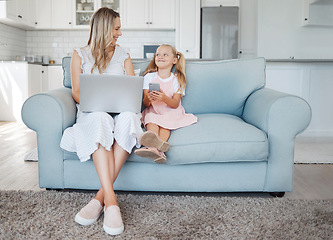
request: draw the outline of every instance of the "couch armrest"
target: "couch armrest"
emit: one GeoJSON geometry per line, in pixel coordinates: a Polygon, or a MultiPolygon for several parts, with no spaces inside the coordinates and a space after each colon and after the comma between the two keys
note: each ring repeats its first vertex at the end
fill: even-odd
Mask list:
{"type": "Polygon", "coordinates": [[[294,142],[296,135],[303,131],[309,124],[311,119],[311,109],[309,105],[306,101],[299,97],[266,88],[263,88],[251,94],[246,102],[244,109],[243,116],[244,121],[255,126],[267,133],[269,144],[269,153],[265,187],[264,191],[268,191],[272,192],[276,191],[280,191],[285,188],[285,191],[292,191],[293,175],[294,153],[294,142]]]}
{"type": "Polygon", "coordinates": [[[39,174],[39,185],[41,188],[46,186],[49,188],[63,188],[63,176],[64,172],[63,167],[63,152],[60,147],[60,143],[64,130],[75,123],[76,115],[76,107],[75,102],[72,97],[71,89],[67,88],[59,88],[54,90],[34,95],[26,100],[22,107],[22,119],[26,126],[37,132],[39,174]]]}

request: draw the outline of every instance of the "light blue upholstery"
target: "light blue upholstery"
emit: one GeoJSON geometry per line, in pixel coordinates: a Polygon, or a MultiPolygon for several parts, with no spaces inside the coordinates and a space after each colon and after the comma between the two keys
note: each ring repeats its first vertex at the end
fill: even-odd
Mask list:
{"type": "MultiPolygon", "coordinates": [[[[198,118],[198,123],[172,132],[169,140],[171,147],[167,154],[167,163],[162,165],[157,164],[148,159],[131,154],[121,171],[115,183],[115,189],[120,190],[147,191],[218,192],[252,191],[283,192],[292,190],[293,177],[294,137],[307,127],[311,118],[311,110],[308,104],[301,98],[265,88],[265,61],[262,57],[253,59],[203,62],[186,62],[186,74],[188,83],[185,97],[181,100],[187,112],[194,113],[198,118]]],[[[65,188],[84,189],[98,189],[100,186],[97,174],[92,161],[81,163],[75,153],[63,151],[59,146],[63,131],[75,123],[76,110],[74,101],[71,96],[70,65],[70,57],[63,58],[64,80],[65,87],[30,97],[24,104],[22,110],[22,119],[27,126],[37,132],[39,160],[39,187],[61,189],[65,188]]],[[[146,60],[133,62],[134,68],[143,72],[150,62],[146,60]]]]}

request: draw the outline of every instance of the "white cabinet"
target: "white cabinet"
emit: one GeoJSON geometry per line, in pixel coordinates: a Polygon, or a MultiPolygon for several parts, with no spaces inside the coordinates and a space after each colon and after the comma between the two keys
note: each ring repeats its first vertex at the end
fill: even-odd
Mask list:
{"type": "Polygon", "coordinates": [[[257,55],[257,0],[244,0],[240,2],[240,8],[239,39],[239,53],[238,58],[249,58],[256,57],[257,55]]]}
{"type": "Polygon", "coordinates": [[[73,16],[72,18],[73,12],[73,5],[72,0],[52,0],[51,9],[52,9],[51,14],[52,18],[51,22],[52,24],[52,28],[61,29],[65,29],[72,28],[73,16]]]}
{"type": "Polygon", "coordinates": [[[26,62],[2,62],[0,65],[0,73],[2,73],[0,79],[0,86],[2,86],[0,89],[0,121],[16,121],[21,119],[21,109],[24,102],[29,96],[33,95],[42,91],[42,84],[41,80],[42,72],[42,65],[37,65],[29,64],[26,62]]]}
{"type": "Polygon", "coordinates": [[[11,25],[22,28],[29,28],[34,26],[35,12],[34,10],[33,12],[31,6],[36,6],[35,0],[11,0],[9,1],[0,1],[0,21],[5,23],[11,25]]]}
{"type": "Polygon", "coordinates": [[[89,29],[90,21],[91,17],[96,10],[102,7],[107,7],[112,9],[117,12],[121,11],[120,10],[120,1],[122,0],[75,0],[74,5],[74,28],[80,28],[89,29]]]}
{"type": "Polygon", "coordinates": [[[239,6],[240,2],[240,0],[202,0],[201,6],[204,7],[217,7],[221,6],[226,7],[231,7],[239,6]]]}
{"type": "Polygon", "coordinates": [[[332,110],[333,100],[332,90],[333,88],[333,62],[309,62],[305,61],[303,62],[267,62],[266,71],[266,87],[298,96],[302,97],[308,102],[312,109],[312,118],[309,126],[302,134],[303,136],[318,137],[322,137],[333,136],[333,108],[332,110]]]}
{"type": "Polygon", "coordinates": [[[28,95],[29,97],[35,94],[42,92],[42,81],[43,67],[42,65],[32,64],[28,64],[28,95]]]}
{"type": "Polygon", "coordinates": [[[48,89],[46,90],[50,90],[58,88],[63,87],[63,71],[62,66],[49,66],[47,67],[48,89]]]}
{"type": "Polygon", "coordinates": [[[304,26],[316,26],[329,27],[333,27],[333,1],[329,1],[307,0],[303,0],[303,17],[302,22],[304,26]]]}
{"type": "Polygon", "coordinates": [[[190,58],[194,59],[200,57],[200,0],[177,0],[176,23],[176,49],[180,52],[184,54],[185,58],[190,58]]]}
{"type": "Polygon", "coordinates": [[[72,28],[73,24],[72,25],[73,19],[73,0],[37,0],[36,7],[36,28],[41,29],[68,29],[72,28]]]}
{"type": "Polygon", "coordinates": [[[122,21],[122,27],[126,29],[175,29],[175,15],[176,7],[175,9],[176,0],[120,0],[120,6],[122,21]]]}
{"type": "Polygon", "coordinates": [[[41,29],[46,29],[51,28],[51,0],[36,0],[36,28],[41,29]]]}

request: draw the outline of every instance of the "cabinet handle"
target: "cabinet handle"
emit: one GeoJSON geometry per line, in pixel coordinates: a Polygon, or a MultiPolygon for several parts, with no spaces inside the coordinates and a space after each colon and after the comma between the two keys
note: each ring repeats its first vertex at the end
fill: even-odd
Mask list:
{"type": "Polygon", "coordinates": [[[152,24],[152,22],[149,22],[149,24],[152,24]]]}
{"type": "Polygon", "coordinates": [[[35,26],[36,25],[39,23],[35,22],[35,26]]]}
{"type": "Polygon", "coordinates": [[[42,71],[40,72],[44,73],[44,71],[42,71]]]}
{"type": "Polygon", "coordinates": [[[307,21],[309,19],[306,18],[303,20],[307,21]]]}
{"type": "Polygon", "coordinates": [[[70,21],[69,24],[72,24],[70,21]]]}
{"type": "Polygon", "coordinates": [[[149,22],[146,22],[146,24],[149,24],[149,22]]]}
{"type": "Polygon", "coordinates": [[[239,51],[239,54],[242,54],[242,51],[239,51]]]}
{"type": "Polygon", "coordinates": [[[22,16],[20,15],[18,15],[18,18],[22,18],[22,16]]]}

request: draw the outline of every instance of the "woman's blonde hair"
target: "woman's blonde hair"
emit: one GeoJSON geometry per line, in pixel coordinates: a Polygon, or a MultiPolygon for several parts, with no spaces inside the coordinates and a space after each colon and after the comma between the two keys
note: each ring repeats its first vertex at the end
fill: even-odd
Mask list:
{"type": "Polygon", "coordinates": [[[112,45],[113,37],[112,31],[114,26],[114,20],[120,17],[119,13],[118,13],[111,9],[106,7],[104,7],[97,10],[93,15],[90,22],[90,33],[88,43],[87,45],[90,47],[95,62],[90,72],[93,73],[93,69],[98,68],[100,74],[105,70],[111,59],[108,56],[109,51],[116,46],[112,45]]]}
{"type": "MultiPolygon", "coordinates": [[[[178,92],[179,90],[182,94],[183,93],[186,87],[186,83],[185,68],[185,58],[183,54],[179,52],[172,46],[168,44],[163,44],[159,46],[165,46],[170,48],[173,55],[173,56],[177,58],[177,61],[175,65],[175,74],[177,77],[179,85],[179,87],[178,92]]],[[[156,54],[154,54],[154,58],[152,60],[149,64],[143,75],[146,75],[147,73],[156,72],[158,69],[157,64],[156,66],[155,60],[156,54]]]]}

